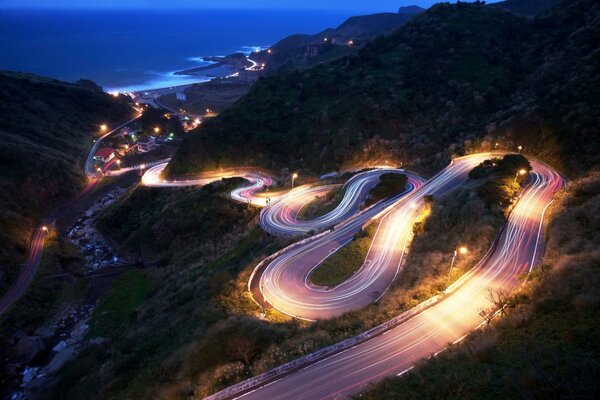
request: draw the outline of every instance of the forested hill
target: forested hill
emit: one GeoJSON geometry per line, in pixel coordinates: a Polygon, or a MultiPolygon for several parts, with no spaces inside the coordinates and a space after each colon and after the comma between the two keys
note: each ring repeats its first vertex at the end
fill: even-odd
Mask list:
{"type": "Polygon", "coordinates": [[[434,168],[445,164],[452,155],[498,143],[502,147],[526,146],[526,151],[542,153],[550,161],[560,162],[567,170],[588,168],[598,148],[598,82],[599,70],[597,48],[599,5],[591,0],[567,1],[535,19],[521,17],[501,8],[461,3],[457,5],[439,4],[420,14],[394,33],[374,40],[356,54],[303,71],[297,71],[261,79],[235,106],[202,126],[180,148],[166,172],[171,176],[243,164],[277,168],[303,169],[316,173],[333,170],[345,164],[366,159],[395,160],[434,168]],[[576,155],[572,150],[581,144],[586,139],[586,146],[576,155]]]}
{"type": "Polygon", "coordinates": [[[133,115],[131,108],[123,101],[93,89],[27,74],[0,71],[0,172],[0,275],[5,276],[0,281],[0,290],[15,273],[27,248],[31,231],[40,218],[60,202],[74,195],[84,185],[83,162],[94,132],[98,132],[100,124],[124,121],[133,115]]]}
{"type": "Polygon", "coordinates": [[[331,60],[352,52],[368,41],[380,35],[386,34],[398,28],[424,9],[415,6],[401,7],[398,13],[380,13],[350,17],[336,28],[329,28],[315,34],[294,34],[282,39],[273,45],[267,50],[252,54],[252,58],[261,63],[265,63],[267,70],[272,71],[308,67],[327,60],[331,60]],[[354,45],[348,45],[351,40],[354,45]]]}
{"type": "Polygon", "coordinates": [[[559,4],[562,0],[508,0],[489,4],[492,6],[497,6],[502,7],[520,15],[532,17],[536,16],[549,9],[559,4]]]}

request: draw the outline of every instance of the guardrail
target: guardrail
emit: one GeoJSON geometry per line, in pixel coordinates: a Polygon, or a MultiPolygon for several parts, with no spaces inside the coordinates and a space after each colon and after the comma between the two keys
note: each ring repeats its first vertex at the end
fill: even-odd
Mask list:
{"type": "Polygon", "coordinates": [[[437,303],[442,296],[438,295],[431,298],[410,309],[396,317],[363,333],[319,350],[284,364],[278,367],[229,387],[205,398],[207,400],[224,400],[233,398],[256,388],[263,386],[268,383],[307,366],[330,357],[342,351],[350,348],[367,341],[403,323],[417,314],[437,303]]]}

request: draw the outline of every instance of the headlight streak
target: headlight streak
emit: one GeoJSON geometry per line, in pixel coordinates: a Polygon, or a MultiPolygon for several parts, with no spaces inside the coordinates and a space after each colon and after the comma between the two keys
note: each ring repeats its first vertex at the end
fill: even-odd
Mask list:
{"type": "MultiPolygon", "coordinates": [[[[483,323],[479,310],[493,306],[487,297],[489,289],[517,290],[523,282],[523,275],[529,272],[536,261],[545,210],[552,200],[553,194],[566,183],[558,174],[544,164],[532,161],[533,170],[523,192],[493,250],[476,268],[465,275],[465,279],[451,292],[434,305],[387,332],[374,338],[283,377],[268,386],[259,388],[241,397],[247,399],[331,399],[350,396],[364,388],[367,384],[409,369],[419,360],[443,351],[448,345],[460,339],[483,323]]],[[[431,181],[401,202],[404,206],[424,192],[431,193],[431,181]]],[[[434,180],[440,179],[436,189],[440,190],[450,181],[440,173],[434,180]]],[[[466,159],[456,159],[454,166],[465,163],[466,159]]],[[[391,218],[396,209],[385,216],[391,218]]]]}

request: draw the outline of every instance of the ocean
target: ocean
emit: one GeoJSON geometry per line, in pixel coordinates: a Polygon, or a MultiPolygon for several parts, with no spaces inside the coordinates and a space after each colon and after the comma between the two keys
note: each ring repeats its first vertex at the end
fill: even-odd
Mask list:
{"type": "Polygon", "coordinates": [[[72,82],[82,78],[93,80],[107,91],[130,91],[179,85],[201,81],[208,78],[174,75],[174,71],[206,65],[202,57],[251,51],[271,45],[288,35],[296,33],[316,33],[324,29],[337,26],[354,13],[344,12],[260,10],[127,11],[22,10],[0,10],[0,69],[28,72],[72,82]]]}

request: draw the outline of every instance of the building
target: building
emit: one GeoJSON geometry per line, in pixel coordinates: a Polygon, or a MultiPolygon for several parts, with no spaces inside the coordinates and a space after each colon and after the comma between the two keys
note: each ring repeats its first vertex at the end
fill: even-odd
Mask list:
{"type": "Polygon", "coordinates": [[[125,137],[135,135],[135,131],[128,127],[125,127],[121,129],[119,133],[120,136],[125,137]]]}
{"type": "Polygon", "coordinates": [[[101,148],[95,153],[94,158],[96,160],[106,163],[115,157],[115,151],[113,148],[109,147],[105,147],[101,148]]]}
{"type": "Polygon", "coordinates": [[[151,136],[145,136],[139,139],[138,138],[137,145],[138,151],[142,153],[148,152],[153,150],[157,147],[156,138],[151,136]]]}

